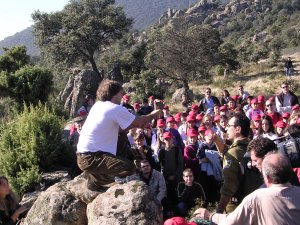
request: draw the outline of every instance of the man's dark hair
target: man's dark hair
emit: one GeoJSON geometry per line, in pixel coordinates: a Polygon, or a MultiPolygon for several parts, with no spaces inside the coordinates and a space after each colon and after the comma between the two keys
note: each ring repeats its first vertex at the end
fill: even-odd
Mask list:
{"type": "Polygon", "coordinates": [[[285,130],[284,129],[284,133],[288,133],[290,135],[294,138],[300,137],[300,125],[298,124],[292,124],[294,125],[287,126],[285,130]]]}
{"type": "Polygon", "coordinates": [[[122,90],[122,88],[121,84],[116,81],[105,79],[107,80],[103,80],[100,84],[97,91],[97,96],[100,101],[111,101],[111,100],[113,97],[114,96],[122,90]]]}
{"type": "Polygon", "coordinates": [[[270,180],[272,184],[281,184],[286,183],[290,181],[292,176],[292,168],[290,162],[286,156],[280,153],[269,152],[265,157],[262,164],[262,172],[264,177],[268,177],[270,180]]]}
{"type": "Polygon", "coordinates": [[[240,113],[235,113],[233,117],[231,118],[235,118],[235,124],[233,125],[237,126],[240,126],[241,128],[241,135],[244,137],[248,137],[250,132],[250,120],[243,114],[239,112],[240,113]]]}
{"type": "Polygon", "coordinates": [[[144,98],[143,101],[143,103],[148,103],[148,99],[146,98],[144,98]]]}
{"type": "Polygon", "coordinates": [[[150,163],[147,159],[144,159],[140,161],[140,165],[144,164],[148,164],[152,167],[150,163]]]}
{"type": "Polygon", "coordinates": [[[253,151],[255,156],[259,158],[263,158],[268,152],[271,152],[277,150],[277,147],[275,143],[271,140],[267,138],[261,137],[263,136],[258,136],[258,137],[252,140],[249,144],[247,148],[247,150],[248,152],[253,151]]]}

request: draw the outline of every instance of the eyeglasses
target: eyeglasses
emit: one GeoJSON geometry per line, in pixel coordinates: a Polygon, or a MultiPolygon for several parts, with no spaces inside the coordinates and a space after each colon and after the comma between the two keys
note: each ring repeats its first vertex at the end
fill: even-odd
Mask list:
{"type": "Polygon", "coordinates": [[[285,89],[289,87],[287,86],[282,86],[281,88],[285,89]]]}
{"type": "Polygon", "coordinates": [[[270,104],[268,105],[266,105],[266,107],[270,107],[274,105],[270,104]]]}

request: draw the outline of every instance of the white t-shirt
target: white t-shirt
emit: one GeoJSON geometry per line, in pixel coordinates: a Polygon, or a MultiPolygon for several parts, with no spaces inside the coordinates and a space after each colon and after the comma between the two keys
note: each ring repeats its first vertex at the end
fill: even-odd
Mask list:
{"type": "Polygon", "coordinates": [[[82,128],[77,147],[77,152],[81,153],[90,152],[95,152],[99,151],[108,152],[116,155],[117,142],[118,138],[119,126],[121,129],[125,129],[135,120],[135,116],[129,112],[126,108],[108,101],[103,102],[98,100],[93,106],[82,128]]]}

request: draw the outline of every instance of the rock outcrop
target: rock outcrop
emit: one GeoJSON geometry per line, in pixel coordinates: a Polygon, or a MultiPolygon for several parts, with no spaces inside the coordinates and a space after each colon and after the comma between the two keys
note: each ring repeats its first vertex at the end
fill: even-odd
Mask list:
{"type": "Polygon", "coordinates": [[[117,184],[108,189],[105,193],[89,191],[86,187],[86,182],[82,175],[81,175],[70,181],[64,181],[57,183],[41,193],[28,213],[26,219],[20,224],[25,225],[95,225],[104,224],[108,225],[112,224],[117,225],[117,224],[132,225],[130,224],[157,225],[162,224],[162,219],[160,206],[149,193],[147,185],[140,181],[132,181],[126,184],[117,184]]]}
{"type": "Polygon", "coordinates": [[[64,109],[69,113],[70,117],[72,117],[76,116],[77,112],[78,109],[83,105],[85,98],[86,95],[89,94],[95,96],[99,84],[101,80],[101,79],[96,73],[91,70],[85,70],[85,69],[80,71],[77,75],[70,77],[67,84],[65,88],[59,95],[59,100],[64,103],[64,109]]]}

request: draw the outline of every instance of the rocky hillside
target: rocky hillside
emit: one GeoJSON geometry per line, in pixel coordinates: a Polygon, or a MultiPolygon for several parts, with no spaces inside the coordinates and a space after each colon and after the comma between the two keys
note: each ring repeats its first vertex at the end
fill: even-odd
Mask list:
{"type": "MultiPolygon", "coordinates": [[[[179,9],[184,9],[189,7],[196,3],[199,0],[137,0],[116,0],[116,4],[124,7],[124,11],[126,12],[127,16],[134,19],[133,28],[141,30],[146,28],[156,22],[162,14],[170,8],[179,9]]],[[[11,47],[17,45],[26,45],[29,55],[34,56],[39,55],[39,51],[34,42],[34,38],[32,34],[32,28],[30,27],[14,35],[6,38],[0,42],[0,47],[11,47]]],[[[0,55],[3,53],[0,49],[0,55]]]]}

